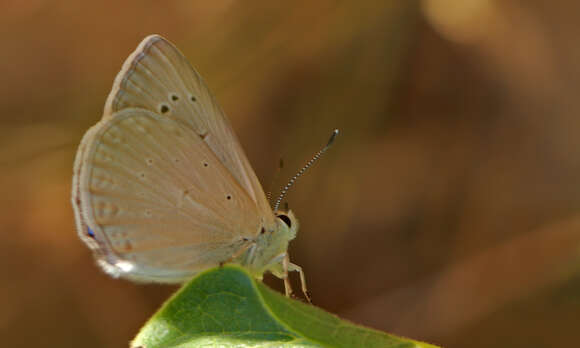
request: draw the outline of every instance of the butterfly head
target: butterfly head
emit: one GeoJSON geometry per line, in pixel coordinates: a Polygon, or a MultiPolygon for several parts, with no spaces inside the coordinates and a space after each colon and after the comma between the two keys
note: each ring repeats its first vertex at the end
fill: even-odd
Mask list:
{"type": "Polygon", "coordinates": [[[255,243],[255,247],[248,251],[247,260],[244,264],[256,273],[260,275],[273,267],[277,268],[287,251],[289,242],[295,238],[299,225],[292,211],[275,211],[275,224],[269,228],[262,228],[260,233],[256,239],[255,243]]]}
{"type": "Polygon", "coordinates": [[[294,239],[296,235],[298,228],[298,222],[294,214],[291,210],[286,211],[276,211],[275,214],[277,222],[278,231],[284,230],[284,234],[288,236],[290,240],[294,239]]]}

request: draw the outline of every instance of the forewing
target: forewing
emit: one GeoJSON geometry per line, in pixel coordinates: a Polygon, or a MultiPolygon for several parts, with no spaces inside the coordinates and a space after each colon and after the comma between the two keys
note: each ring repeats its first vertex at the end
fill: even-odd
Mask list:
{"type": "Polygon", "coordinates": [[[253,200],[215,153],[196,131],[182,122],[141,109],[127,108],[116,113],[114,117],[103,120],[88,131],[80,146],[75,163],[75,177],[73,181],[73,202],[80,236],[95,252],[100,264],[109,272],[120,276],[147,281],[177,282],[186,279],[197,272],[225,261],[246,245],[249,239],[258,234],[264,223],[253,200]]]}
{"type": "Polygon", "coordinates": [[[113,88],[107,100],[103,119],[116,117],[116,113],[127,108],[142,108],[178,121],[197,133],[254,201],[260,215],[264,217],[269,225],[273,224],[274,217],[263,190],[240,145],[227,119],[202,79],[176,47],[165,39],[157,35],[151,35],[143,40],[134,53],[129,56],[116,78],[113,88]]]}

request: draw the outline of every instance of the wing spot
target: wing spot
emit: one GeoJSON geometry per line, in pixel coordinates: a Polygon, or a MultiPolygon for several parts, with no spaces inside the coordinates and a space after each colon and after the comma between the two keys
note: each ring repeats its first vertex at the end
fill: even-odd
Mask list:
{"type": "Polygon", "coordinates": [[[199,134],[202,140],[205,140],[208,134],[207,130],[206,132],[199,134]]]}
{"type": "Polygon", "coordinates": [[[227,200],[231,200],[232,198],[232,196],[231,195],[227,195],[226,198],[227,200]]]}
{"type": "Polygon", "coordinates": [[[169,113],[169,107],[167,105],[163,104],[162,104],[160,108],[160,112],[163,114],[167,113],[168,111],[169,113]]]}
{"type": "Polygon", "coordinates": [[[175,158],[174,161],[176,163],[180,163],[180,160],[177,158],[175,158]]]}
{"type": "Polygon", "coordinates": [[[210,165],[206,162],[203,163],[204,167],[208,167],[210,165]]]}
{"type": "Polygon", "coordinates": [[[95,205],[94,210],[95,215],[99,217],[113,217],[118,215],[120,210],[118,206],[116,205],[117,204],[100,201],[95,205]]]}
{"type": "Polygon", "coordinates": [[[143,179],[145,178],[145,173],[139,173],[139,177],[143,179]]]}
{"type": "Polygon", "coordinates": [[[185,189],[181,192],[181,196],[177,203],[177,207],[180,208],[184,207],[183,206],[183,203],[185,199],[189,194],[189,189],[185,189]]]}
{"type": "Polygon", "coordinates": [[[145,212],[145,216],[150,217],[152,217],[152,213],[151,210],[146,210],[145,212]]]}
{"type": "Polygon", "coordinates": [[[197,100],[195,96],[191,95],[190,98],[190,99],[192,102],[196,102],[197,100]]]}
{"type": "Polygon", "coordinates": [[[147,160],[146,158],[146,163],[150,166],[154,165],[153,164],[153,159],[149,158],[147,160]]]}
{"type": "Polygon", "coordinates": [[[179,100],[179,96],[175,94],[171,94],[170,98],[171,98],[172,101],[177,101],[179,100]]]}

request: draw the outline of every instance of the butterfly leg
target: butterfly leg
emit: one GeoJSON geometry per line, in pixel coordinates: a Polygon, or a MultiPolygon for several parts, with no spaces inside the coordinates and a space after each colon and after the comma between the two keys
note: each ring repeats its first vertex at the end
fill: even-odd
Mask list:
{"type": "Polygon", "coordinates": [[[291,264],[290,262],[288,253],[286,253],[282,262],[283,269],[283,273],[282,277],[284,281],[285,288],[285,292],[287,297],[291,297],[293,292],[291,286],[290,281],[288,275],[288,271],[291,264]]]}
{"type": "Polygon", "coordinates": [[[305,297],[308,301],[310,303],[312,303],[310,294],[307,288],[306,283],[305,275],[301,267],[295,264],[291,263],[289,263],[288,268],[289,271],[294,271],[298,272],[300,277],[301,283],[301,288],[303,293],[305,297]]]}

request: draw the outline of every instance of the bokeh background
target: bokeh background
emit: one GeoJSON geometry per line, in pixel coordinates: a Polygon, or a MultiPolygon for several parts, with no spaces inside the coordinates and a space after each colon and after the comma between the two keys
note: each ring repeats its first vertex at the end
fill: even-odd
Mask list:
{"type": "MultiPolygon", "coordinates": [[[[325,141],[335,127],[342,131],[334,147],[296,186],[286,199],[301,221],[301,229],[290,250],[293,261],[304,267],[315,304],[344,318],[382,330],[449,347],[571,347],[578,343],[580,322],[580,89],[580,3],[573,1],[427,0],[321,1],[93,1],[4,0],[0,4],[0,272],[0,337],[6,347],[126,347],[141,325],[176,288],[162,285],[139,285],[109,278],[96,267],[88,249],[77,239],[70,200],[73,155],[84,132],[100,118],[106,96],[123,61],[146,34],[160,33],[175,43],[201,73],[227,113],[263,185],[276,191],[325,141]],[[274,175],[281,155],[286,163],[279,176],[274,175]]],[[[267,283],[280,290],[282,283],[268,277],[267,283]]]]}

